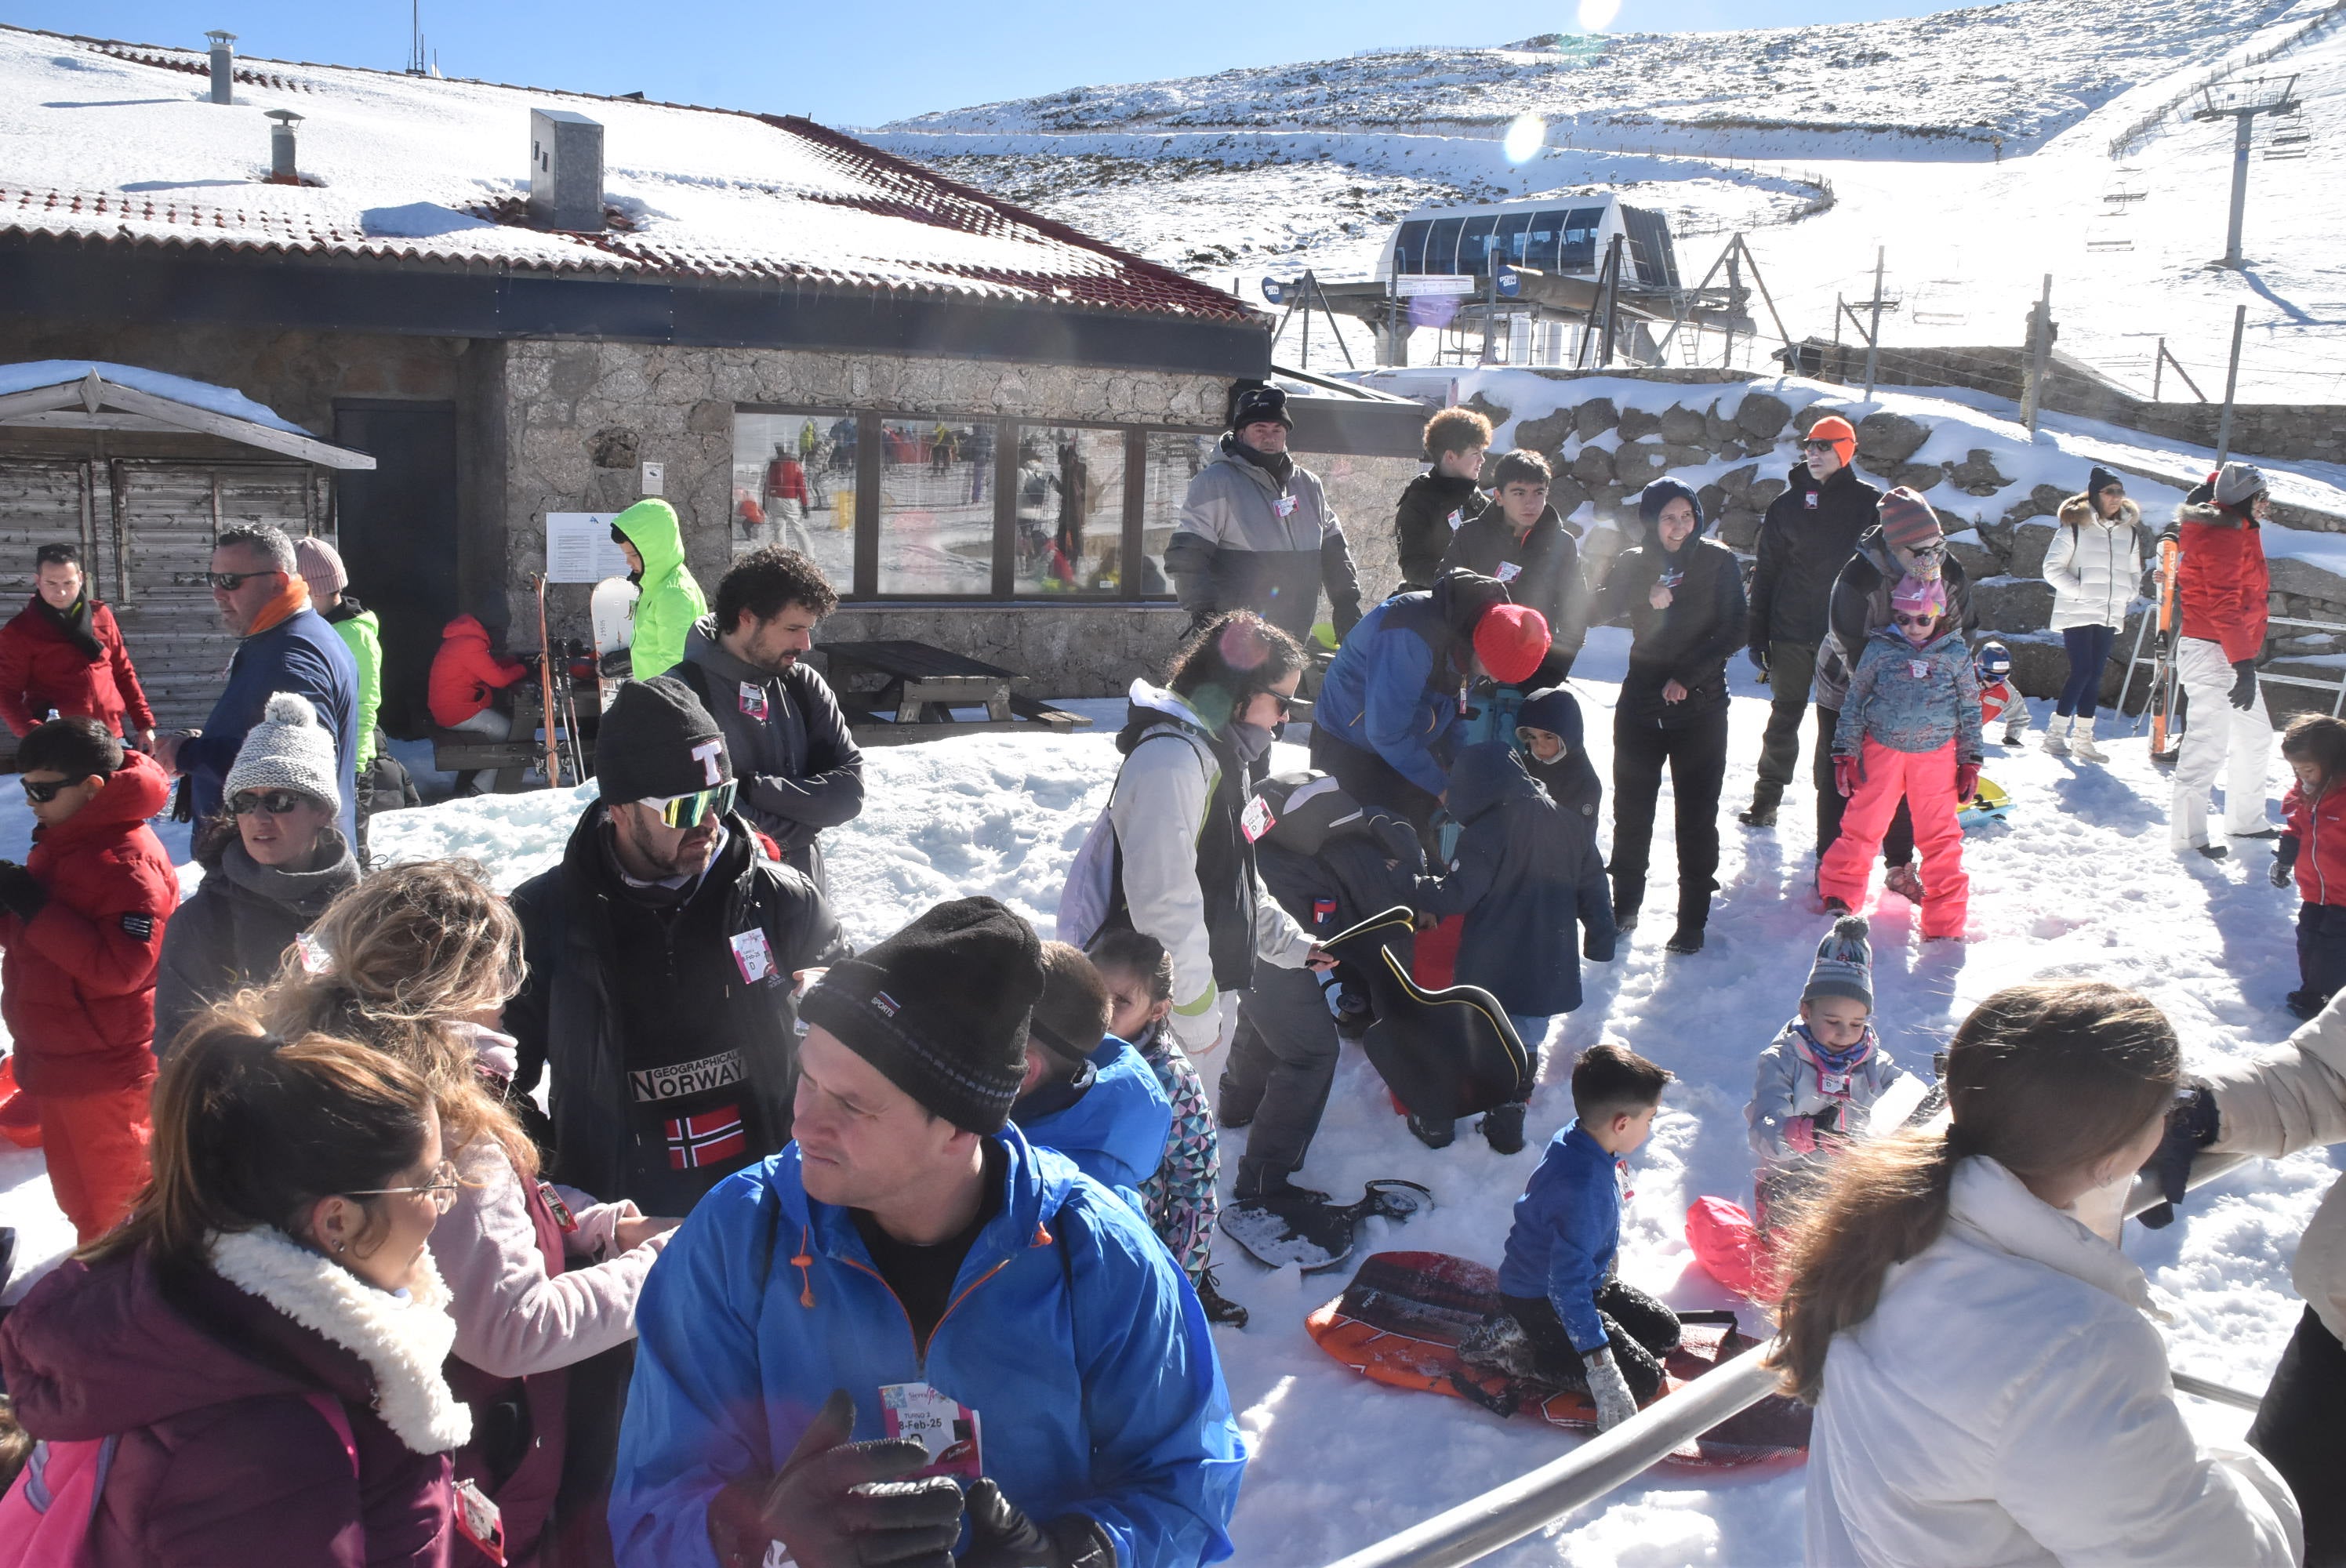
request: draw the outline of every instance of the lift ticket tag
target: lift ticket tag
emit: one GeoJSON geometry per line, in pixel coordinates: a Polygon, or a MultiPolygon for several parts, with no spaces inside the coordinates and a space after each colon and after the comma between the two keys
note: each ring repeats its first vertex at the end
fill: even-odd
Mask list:
{"type": "Polygon", "coordinates": [[[1251,798],[1241,814],[1240,824],[1243,834],[1250,843],[1257,841],[1274,825],[1276,819],[1267,801],[1259,795],[1251,798]]]}
{"type": "Polygon", "coordinates": [[[754,984],[770,977],[779,980],[766,933],[762,928],[753,928],[732,936],[729,941],[744,983],[754,984]]]}
{"type": "Polygon", "coordinates": [[[890,1439],[911,1438],[923,1444],[932,1462],[905,1479],[951,1475],[973,1481],[982,1475],[978,1413],[923,1382],[884,1385],[880,1390],[885,1434],[890,1439]]]}
{"type": "Polygon", "coordinates": [[[738,702],[740,712],[752,720],[762,723],[768,719],[770,708],[766,688],[763,684],[743,681],[738,683],[738,702]]]}

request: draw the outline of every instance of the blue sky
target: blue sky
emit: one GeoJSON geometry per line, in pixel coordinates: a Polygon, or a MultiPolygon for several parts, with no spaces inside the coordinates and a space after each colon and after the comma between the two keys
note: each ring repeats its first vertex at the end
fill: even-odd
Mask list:
{"type": "MultiPolygon", "coordinates": [[[[838,126],[871,126],[904,115],[1090,85],[1135,81],[1338,56],[1367,48],[1424,43],[1491,45],[1576,25],[1576,5],[1465,6],[1417,0],[1349,0],[1283,5],[1137,5],[1057,0],[835,0],[817,5],[699,0],[665,6],[610,0],[423,0],[423,29],[445,73],[529,86],[616,93],[768,112],[803,113],[838,126]]],[[[8,0],[0,18],[15,25],[140,42],[199,46],[207,27],[238,32],[240,51],[271,57],[399,68],[407,59],[409,0],[8,0]]],[[[1609,31],[1669,32],[1872,19],[1950,8],[1944,0],[1621,0],[1609,31]]]]}

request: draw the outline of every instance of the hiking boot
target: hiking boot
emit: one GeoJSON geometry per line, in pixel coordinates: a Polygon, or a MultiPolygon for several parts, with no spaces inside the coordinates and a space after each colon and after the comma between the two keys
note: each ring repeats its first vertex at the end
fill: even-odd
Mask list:
{"type": "Polygon", "coordinates": [[[1666,944],[1666,952],[1683,955],[1699,952],[1703,949],[1705,942],[1705,930],[1704,926],[1681,923],[1666,944]]]}
{"type": "Polygon", "coordinates": [[[1777,825],[1779,805],[1777,801],[1756,798],[1748,809],[1739,814],[1739,820],[1745,826],[1754,828],[1771,828],[1777,825]]]}
{"type": "Polygon", "coordinates": [[[1247,1309],[1229,1300],[1220,1294],[1215,1271],[1209,1268],[1201,1271],[1194,1287],[1200,1305],[1209,1323],[1242,1329],[1248,1324],[1250,1315],[1247,1309]]]}
{"type": "Polygon", "coordinates": [[[1816,912],[1837,917],[1853,912],[1850,905],[1840,897],[1818,894],[1815,908],[1816,912]]]}
{"type": "Polygon", "coordinates": [[[1884,891],[1895,893],[1919,908],[1925,897],[1923,883],[1916,868],[1910,862],[1889,869],[1884,877],[1884,891]]]}
{"type": "Polygon", "coordinates": [[[1527,1107],[1524,1103],[1508,1103],[1494,1108],[1479,1120],[1477,1128],[1494,1152],[1503,1156],[1511,1156],[1521,1152],[1525,1146],[1524,1126],[1527,1107]]]}
{"type": "Polygon", "coordinates": [[[1419,1141],[1431,1149],[1441,1149],[1448,1146],[1454,1140],[1454,1122],[1422,1116],[1412,1113],[1407,1119],[1408,1129],[1419,1141]]]}

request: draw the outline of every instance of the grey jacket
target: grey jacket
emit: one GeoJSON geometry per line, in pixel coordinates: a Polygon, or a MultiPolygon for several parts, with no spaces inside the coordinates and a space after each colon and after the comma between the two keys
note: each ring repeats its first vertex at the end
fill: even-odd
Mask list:
{"type": "Polygon", "coordinates": [[[1191,480],[1165,559],[1183,607],[1198,619],[1229,610],[1250,608],[1301,641],[1316,621],[1321,589],[1327,591],[1339,642],[1360,617],[1360,589],[1344,533],[1315,473],[1291,462],[1283,484],[1270,471],[1240,455],[1235,435],[1224,434],[1219,454],[1191,480]]]}
{"type": "Polygon", "coordinates": [[[719,644],[714,614],[700,617],[687,634],[683,663],[670,672],[694,689],[718,722],[740,786],[740,810],[750,823],[777,841],[784,860],[822,888],[825,882],[817,839],[820,830],[844,824],[859,815],[863,802],[862,759],[838,702],[821,676],[803,662],[777,676],[734,657],[719,644]]]}
{"type": "Polygon", "coordinates": [[[253,860],[232,829],[199,857],[207,872],[194,894],[182,903],[166,927],[156,978],[154,1041],[158,1053],[167,1055],[182,1027],[204,1010],[240,990],[270,983],[294,940],[314,923],[335,896],[360,881],[359,864],[338,831],[329,828],[320,838],[326,863],[319,871],[299,871],[264,866],[253,860]]]}

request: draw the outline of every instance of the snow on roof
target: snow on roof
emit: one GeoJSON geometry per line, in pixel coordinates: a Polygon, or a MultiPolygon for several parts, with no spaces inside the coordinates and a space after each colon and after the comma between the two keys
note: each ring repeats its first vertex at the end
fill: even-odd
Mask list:
{"type": "Polygon", "coordinates": [[[90,360],[48,360],[0,365],[0,396],[79,381],[94,370],[103,380],[188,405],[298,435],[311,433],[233,389],[137,366],[90,360]]]}
{"type": "Polygon", "coordinates": [[[1012,300],[1241,322],[1252,315],[1235,299],[805,120],[334,66],[240,60],[234,104],[209,103],[206,56],[195,50],[123,45],[0,26],[0,231],[269,253],[292,253],[712,281],[794,280],[863,289],[937,290],[1012,300]],[[605,126],[605,195],[615,226],[595,235],[550,232],[525,225],[532,107],[580,111],[605,126]],[[268,184],[270,108],[297,112],[301,186],[268,184]]]}

